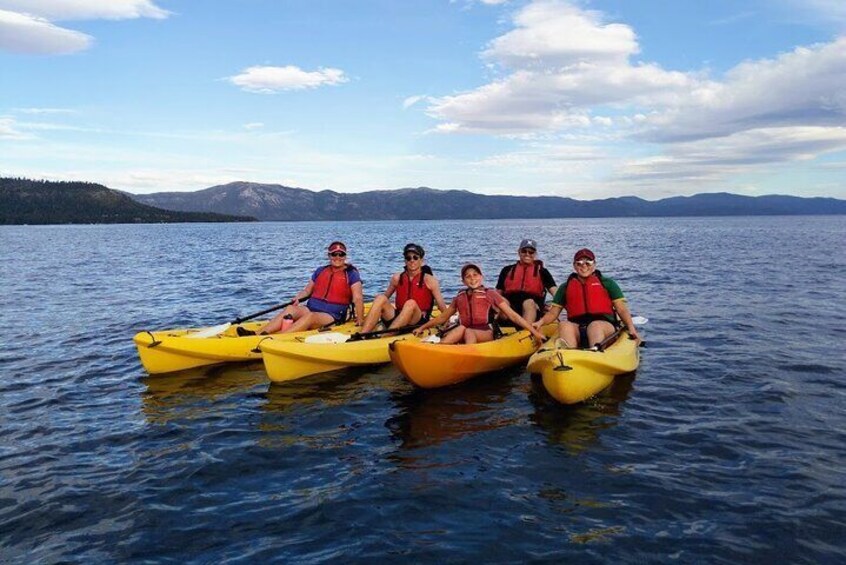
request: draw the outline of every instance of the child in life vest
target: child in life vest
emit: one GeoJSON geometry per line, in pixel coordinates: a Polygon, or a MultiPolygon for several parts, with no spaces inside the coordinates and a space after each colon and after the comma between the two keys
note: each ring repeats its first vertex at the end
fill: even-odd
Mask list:
{"type": "Polygon", "coordinates": [[[440,344],[455,344],[460,343],[471,344],[492,341],[494,337],[491,321],[494,312],[500,312],[510,319],[515,325],[529,331],[537,340],[538,346],[545,340],[545,336],[512,309],[507,300],[495,290],[484,287],[481,269],[476,264],[465,264],[461,270],[461,277],[466,289],[461,291],[441,315],[416,329],[413,333],[418,336],[427,329],[446,323],[454,313],[459,313],[459,325],[449,330],[441,339],[440,344]]]}

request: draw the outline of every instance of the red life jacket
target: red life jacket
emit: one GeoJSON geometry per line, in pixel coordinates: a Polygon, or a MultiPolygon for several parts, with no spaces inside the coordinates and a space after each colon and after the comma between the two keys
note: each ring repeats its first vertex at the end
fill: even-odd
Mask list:
{"type": "Polygon", "coordinates": [[[506,296],[511,294],[520,293],[524,293],[536,298],[543,299],[545,295],[545,288],[540,274],[543,264],[541,260],[535,260],[533,265],[526,265],[521,261],[512,266],[509,273],[505,279],[503,292],[506,296]]]}
{"type": "Polygon", "coordinates": [[[465,328],[476,329],[490,329],[491,311],[493,305],[488,297],[488,292],[485,287],[481,287],[475,290],[468,289],[459,293],[454,302],[459,314],[459,321],[465,328]]]}
{"type": "Polygon", "coordinates": [[[322,268],[314,282],[314,286],[312,292],[312,297],[322,300],[329,303],[341,305],[349,305],[352,301],[352,293],[348,278],[348,272],[356,268],[351,265],[347,265],[343,270],[335,270],[330,265],[322,268]]]}
{"type": "Polygon", "coordinates": [[[403,306],[408,300],[413,299],[416,303],[422,312],[427,313],[432,311],[434,300],[433,294],[425,284],[425,274],[433,274],[429,267],[424,265],[415,277],[409,278],[407,271],[403,271],[399,277],[399,282],[396,289],[396,301],[395,305],[397,310],[401,310],[403,306]]]}
{"type": "Polygon", "coordinates": [[[566,285],[565,304],[568,321],[587,315],[603,315],[614,316],[614,310],[610,296],[604,287],[596,270],[596,272],[583,281],[574,272],[568,279],[566,285]]]}

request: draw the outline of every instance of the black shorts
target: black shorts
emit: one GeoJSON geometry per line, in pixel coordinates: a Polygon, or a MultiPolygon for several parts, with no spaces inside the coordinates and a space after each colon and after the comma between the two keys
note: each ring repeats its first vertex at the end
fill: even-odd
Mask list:
{"type": "Polygon", "coordinates": [[[521,316],[523,315],[523,303],[527,298],[533,300],[538,306],[538,312],[542,314],[544,310],[544,300],[530,297],[507,297],[510,307],[521,316]]]}

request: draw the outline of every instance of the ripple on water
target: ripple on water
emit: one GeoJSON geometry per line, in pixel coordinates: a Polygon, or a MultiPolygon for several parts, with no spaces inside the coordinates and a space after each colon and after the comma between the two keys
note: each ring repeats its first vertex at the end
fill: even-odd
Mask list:
{"type": "Polygon", "coordinates": [[[846,470],[842,336],[846,335],[846,302],[832,301],[824,324],[807,324],[807,311],[841,291],[846,270],[842,218],[717,218],[645,219],[204,225],[2,227],[6,263],[0,317],[16,334],[0,336],[0,556],[18,562],[109,561],[461,561],[725,562],[843,562],[846,470]],[[400,265],[398,250],[408,241],[420,241],[449,298],[457,292],[459,265],[480,259],[489,278],[515,257],[513,245],[528,234],[541,242],[541,257],[560,283],[568,271],[575,241],[595,248],[604,270],[621,282],[634,313],[649,317],[641,366],[636,374],[619,377],[608,391],[579,407],[561,407],[520,367],[445,390],[417,391],[390,366],[341,371],[281,385],[268,383],[260,362],[147,378],[140,367],[130,337],[141,329],[211,325],[270,306],[299,289],[324,253],[325,240],[344,239],[364,277],[366,296],[373,296],[400,265]],[[818,286],[798,283],[792,268],[811,246],[819,251],[818,286]],[[725,278],[725,254],[745,258],[732,263],[732,277],[725,278]],[[466,241],[485,241],[483,255],[466,241]]]}

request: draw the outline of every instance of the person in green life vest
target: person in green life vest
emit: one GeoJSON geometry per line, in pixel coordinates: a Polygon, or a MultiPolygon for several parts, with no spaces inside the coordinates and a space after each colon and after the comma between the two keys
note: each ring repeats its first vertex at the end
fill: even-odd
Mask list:
{"type": "Polygon", "coordinates": [[[640,340],[622,291],[617,283],[612,279],[603,275],[596,267],[596,258],[591,250],[585,248],[577,251],[573,260],[574,271],[565,283],[559,286],[552,301],[550,309],[542,318],[534,323],[535,327],[540,327],[557,319],[562,310],[566,310],[568,319],[559,323],[559,337],[567,348],[587,348],[600,343],[616,331],[618,317],[633,338],[640,340]]]}
{"type": "Polygon", "coordinates": [[[361,333],[371,332],[381,320],[387,328],[392,329],[427,322],[435,305],[443,312],[447,307],[442,296],[438,280],[428,266],[424,264],[424,249],[419,244],[409,243],[403,248],[404,264],[404,271],[393,274],[384,293],[376,296],[361,329],[361,333]],[[396,292],[395,304],[391,304],[390,297],[396,292]]]}

